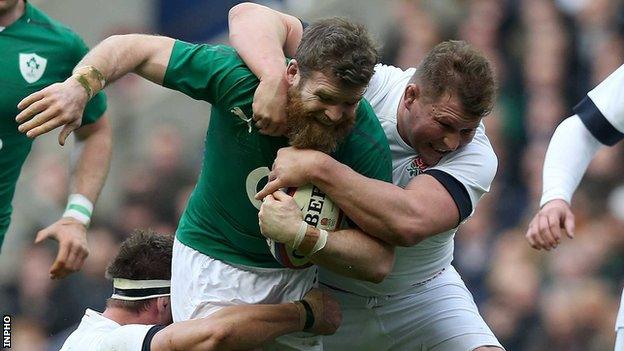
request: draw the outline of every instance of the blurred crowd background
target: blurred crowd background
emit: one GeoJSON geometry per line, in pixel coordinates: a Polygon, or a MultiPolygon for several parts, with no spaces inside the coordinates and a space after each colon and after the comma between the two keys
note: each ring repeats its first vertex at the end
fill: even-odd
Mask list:
{"type": "MultiPolygon", "coordinates": [[[[622,145],[602,150],[591,165],[573,201],[577,227],[575,240],[565,240],[556,250],[549,252],[531,250],[524,238],[527,223],[537,209],[541,190],[541,169],[546,147],[556,125],[569,114],[585,93],[624,62],[624,3],[620,0],[385,0],[295,0],[263,2],[269,6],[295,14],[308,21],[331,15],[345,15],[368,25],[379,41],[385,63],[405,68],[417,65],[429,49],[444,39],[464,39],[483,51],[494,64],[500,86],[498,102],[493,113],[483,121],[499,158],[499,169],[490,193],[484,197],[472,218],[456,234],[455,264],[472,292],[485,319],[506,348],[513,351],[562,350],[612,350],[615,320],[624,272],[624,189],[621,185],[624,163],[622,145]]],[[[209,105],[165,90],[130,75],[107,89],[114,132],[114,153],[110,176],[99,201],[89,233],[90,256],[81,272],[58,282],[48,279],[48,270],[56,252],[55,242],[32,246],[36,232],[56,220],[66,205],[69,149],[56,146],[56,135],[46,136],[37,141],[22,174],[14,202],[13,222],[0,258],[0,312],[13,315],[13,343],[17,350],[57,350],[79,321],[87,306],[101,311],[112,287],[104,278],[104,270],[122,240],[135,228],[149,228],[172,233],[199,171],[206,127],[209,121],[209,105]]],[[[227,10],[239,1],[110,0],[105,2],[76,0],[38,1],[30,1],[78,32],[91,46],[112,34],[138,32],[166,34],[196,42],[227,42],[227,10]]]]}

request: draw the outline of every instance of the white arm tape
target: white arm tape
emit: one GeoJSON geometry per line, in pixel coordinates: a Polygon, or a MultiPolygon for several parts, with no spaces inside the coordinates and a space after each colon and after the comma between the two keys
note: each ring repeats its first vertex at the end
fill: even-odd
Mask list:
{"type": "Polygon", "coordinates": [[[326,230],[320,229],[319,237],[312,250],[310,254],[308,255],[311,255],[319,251],[324,248],[327,242],[328,238],[328,233],[326,230]]]}
{"type": "Polygon", "coordinates": [[[566,119],[557,127],[549,144],[544,163],[543,174],[543,191],[540,203],[540,207],[552,200],[557,199],[562,199],[569,203],[585,172],[594,155],[603,145],[589,132],[578,116],[578,114],[566,119]]]}
{"type": "Polygon", "coordinates": [[[300,226],[294,240],[292,247],[296,249],[299,247],[304,238],[307,231],[308,224],[304,221],[301,221],[300,226]]]}

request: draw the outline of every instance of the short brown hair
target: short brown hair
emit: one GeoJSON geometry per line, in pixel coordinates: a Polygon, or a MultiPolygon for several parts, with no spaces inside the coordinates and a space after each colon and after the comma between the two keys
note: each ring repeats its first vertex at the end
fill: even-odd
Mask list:
{"type": "Polygon", "coordinates": [[[363,25],[353,23],[343,18],[334,17],[317,21],[305,29],[296,53],[295,58],[299,66],[302,78],[307,79],[313,71],[322,72],[338,79],[339,83],[349,87],[366,87],[374,72],[374,67],[379,58],[378,52],[374,43],[363,25]]]}
{"type": "MultiPolygon", "coordinates": [[[[106,274],[107,279],[122,278],[134,280],[171,280],[171,268],[173,241],[173,234],[160,234],[150,230],[136,230],[120,246],[119,252],[107,269],[106,274]]],[[[148,308],[154,299],[131,301],[120,300],[111,298],[107,300],[107,307],[120,307],[137,313],[148,308]]]]}
{"type": "Polygon", "coordinates": [[[479,118],[484,117],[490,113],[493,107],[496,91],[496,84],[493,71],[488,60],[479,52],[465,41],[444,41],[435,46],[427,55],[418,67],[410,82],[420,82],[425,97],[435,101],[444,93],[448,93],[458,98],[465,112],[472,118],[479,118]]]}

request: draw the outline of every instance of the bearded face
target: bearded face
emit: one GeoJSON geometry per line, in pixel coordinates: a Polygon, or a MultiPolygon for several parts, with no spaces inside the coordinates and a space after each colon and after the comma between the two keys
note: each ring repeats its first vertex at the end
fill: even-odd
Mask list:
{"type": "Polygon", "coordinates": [[[290,145],[299,148],[314,149],[328,154],[334,152],[337,146],[351,130],[355,122],[355,106],[342,115],[340,120],[334,121],[326,116],[324,106],[315,101],[312,105],[315,107],[309,107],[304,103],[299,86],[291,86],[288,91],[288,102],[286,107],[287,119],[287,130],[286,135],[289,139],[290,145]]]}

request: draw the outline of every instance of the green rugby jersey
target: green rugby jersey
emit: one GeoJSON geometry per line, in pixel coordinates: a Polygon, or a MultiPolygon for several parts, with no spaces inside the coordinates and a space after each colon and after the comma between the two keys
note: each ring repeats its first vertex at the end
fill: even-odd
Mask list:
{"type": "MultiPolygon", "coordinates": [[[[260,233],[258,221],[259,202],[252,199],[256,192],[266,184],[267,175],[279,148],[287,146],[289,141],[283,137],[271,137],[260,134],[251,121],[253,96],[259,81],[247,67],[233,48],[225,46],[195,45],[177,41],[174,46],[163,83],[164,86],[184,93],[195,99],[204,100],[212,104],[210,121],[205,142],[204,160],[200,176],[180,221],[176,234],[181,242],[213,258],[231,263],[257,267],[276,268],[283,267],[272,257],[264,238],[260,233]]],[[[358,107],[355,127],[332,156],[365,176],[391,182],[391,159],[388,144],[383,131],[370,105],[363,99],[358,107]]]]}
{"type": "MultiPolygon", "coordinates": [[[[16,116],[19,112],[17,105],[23,98],[51,84],[64,80],[71,75],[73,68],[88,50],[81,38],[65,26],[51,19],[44,13],[26,2],[25,13],[15,22],[0,32],[0,185],[0,246],[9,224],[12,209],[11,204],[20,170],[31,148],[32,141],[17,130],[16,116]]],[[[106,97],[101,93],[93,98],[86,107],[83,118],[83,124],[92,123],[102,115],[106,108],[106,97]]]]}

